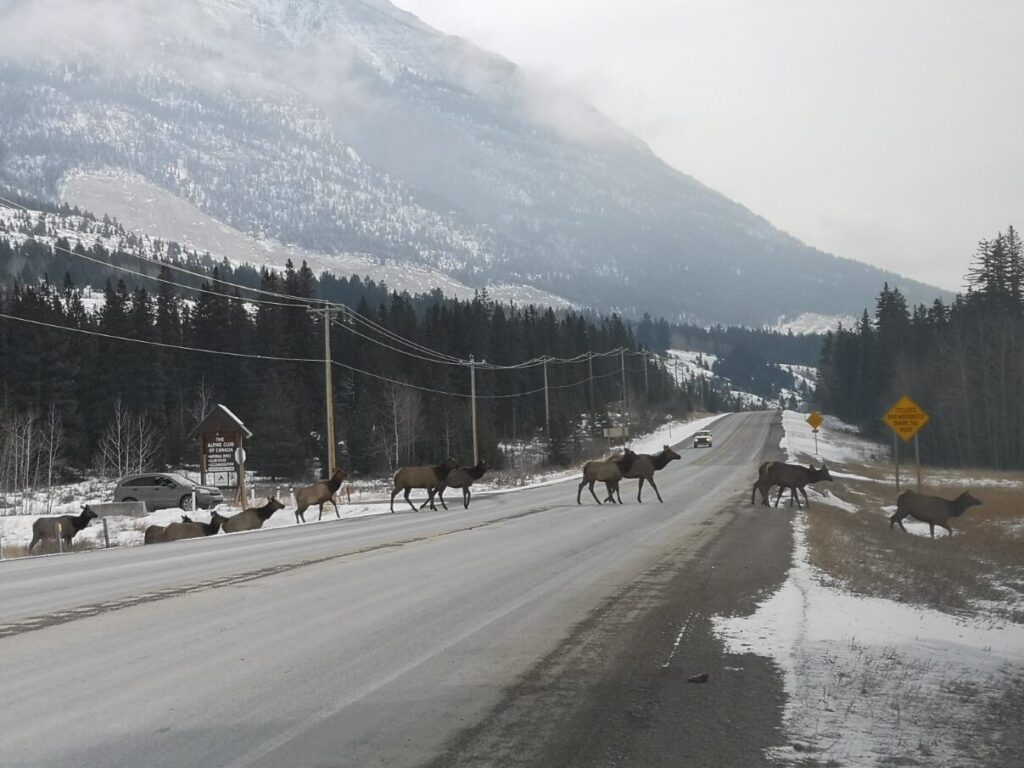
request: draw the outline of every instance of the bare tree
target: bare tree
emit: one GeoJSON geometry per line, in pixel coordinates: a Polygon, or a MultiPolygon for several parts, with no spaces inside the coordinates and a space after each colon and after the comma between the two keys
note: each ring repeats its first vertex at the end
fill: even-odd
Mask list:
{"type": "Polygon", "coordinates": [[[100,441],[98,461],[103,472],[121,477],[132,472],[141,473],[149,469],[153,461],[162,449],[162,439],[151,419],[145,414],[133,414],[123,403],[122,398],[116,398],[112,416],[100,441]]]}
{"type": "Polygon", "coordinates": [[[399,384],[392,384],[387,391],[392,419],[392,426],[394,437],[394,462],[397,467],[402,461],[401,456],[404,447],[405,461],[411,461],[413,457],[413,451],[418,435],[419,424],[422,413],[422,399],[418,390],[399,384]]]}
{"type": "Polygon", "coordinates": [[[213,408],[216,396],[213,387],[206,381],[205,376],[201,376],[196,388],[194,399],[187,408],[188,413],[192,419],[193,426],[197,425],[210,413],[213,408]]]}
{"type": "Polygon", "coordinates": [[[54,472],[59,468],[62,459],[61,455],[64,439],[64,431],[63,420],[55,405],[51,403],[43,429],[42,452],[45,456],[46,470],[47,504],[47,513],[52,512],[52,492],[54,472]]]}

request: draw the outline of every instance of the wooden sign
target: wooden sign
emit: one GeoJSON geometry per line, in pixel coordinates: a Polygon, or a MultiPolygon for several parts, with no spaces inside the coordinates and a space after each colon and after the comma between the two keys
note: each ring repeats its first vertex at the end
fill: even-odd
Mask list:
{"type": "Polygon", "coordinates": [[[884,415],[884,420],[893,431],[904,441],[910,441],[928,422],[930,418],[915,402],[905,395],[884,415]]]}

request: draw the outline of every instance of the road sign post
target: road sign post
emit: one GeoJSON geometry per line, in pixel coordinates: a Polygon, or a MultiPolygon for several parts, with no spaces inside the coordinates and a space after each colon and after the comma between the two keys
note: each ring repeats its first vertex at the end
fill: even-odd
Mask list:
{"type": "Polygon", "coordinates": [[[814,411],[807,417],[806,422],[811,426],[814,437],[815,445],[815,455],[819,456],[818,443],[818,438],[819,428],[823,422],[823,418],[820,412],[814,411]]]}
{"type": "Polygon", "coordinates": [[[930,420],[929,415],[907,396],[903,396],[885,415],[883,419],[894,432],[894,458],[896,466],[896,475],[897,493],[899,493],[899,446],[896,435],[905,442],[914,441],[918,491],[921,487],[921,478],[919,448],[917,438],[918,433],[930,420]]]}

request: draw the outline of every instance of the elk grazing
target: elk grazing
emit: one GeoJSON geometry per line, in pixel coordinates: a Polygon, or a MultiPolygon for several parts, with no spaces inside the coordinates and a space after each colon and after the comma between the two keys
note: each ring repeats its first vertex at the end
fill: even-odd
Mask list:
{"type": "Polygon", "coordinates": [[[436,466],[423,466],[403,467],[396,471],[394,478],[394,488],[391,494],[390,504],[392,514],[394,510],[393,505],[395,496],[404,489],[404,499],[412,506],[413,511],[417,511],[417,507],[409,499],[410,492],[413,488],[426,489],[428,493],[428,502],[432,510],[436,511],[433,499],[434,494],[450,473],[461,465],[457,459],[450,457],[445,462],[436,466]]]}
{"type": "Polygon", "coordinates": [[[804,466],[779,462],[764,462],[759,468],[759,476],[752,489],[751,504],[755,503],[755,493],[760,490],[763,505],[768,506],[772,486],[779,485],[779,492],[774,505],[777,506],[785,489],[789,488],[791,492],[790,506],[794,498],[800,507],[798,491],[803,494],[804,500],[809,507],[809,500],[804,486],[821,481],[833,481],[826,464],[818,470],[812,466],[804,466]]]}
{"type": "MultiPolygon", "coordinates": [[[[471,496],[470,487],[473,483],[481,478],[490,468],[484,460],[472,467],[461,467],[451,470],[445,477],[437,488],[436,495],[443,507],[447,512],[447,507],[443,499],[443,492],[448,488],[461,488],[463,495],[464,508],[468,509],[471,496]]],[[[432,500],[434,492],[430,490],[428,499],[420,507],[421,511],[432,500]]]]}
{"type": "MultiPolygon", "coordinates": [[[[164,542],[164,536],[167,526],[159,525],[150,525],[145,529],[144,538],[144,544],[152,544],[164,542]]],[[[181,523],[193,523],[192,519],[186,515],[181,515],[181,523]]]]}
{"type": "Polygon", "coordinates": [[[907,490],[898,497],[897,510],[890,518],[890,529],[895,523],[906,533],[902,520],[909,516],[928,524],[933,539],[936,525],[945,529],[951,537],[954,533],[948,523],[950,518],[962,516],[970,507],[980,505],[980,501],[966,492],[951,501],[939,497],[926,495],[907,490]]]}
{"type": "MultiPolygon", "coordinates": [[[[680,455],[671,449],[668,445],[664,445],[662,451],[655,455],[643,454],[637,454],[632,466],[627,470],[623,472],[623,479],[639,479],[638,494],[638,502],[642,504],[642,488],[646,480],[656,492],[659,502],[664,502],[654,481],[654,473],[665,468],[670,461],[680,459],[680,455]]],[[[606,483],[608,490],[608,497],[605,501],[612,501],[612,483],[606,483]]],[[[614,460],[622,457],[614,455],[607,460],[614,460]]]]}
{"type": "Polygon", "coordinates": [[[311,486],[300,488],[295,493],[296,504],[297,504],[295,513],[296,523],[305,522],[304,515],[306,509],[314,504],[319,506],[318,521],[322,519],[323,506],[327,501],[331,502],[335,509],[336,515],[340,520],[340,514],[334,496],[344,480],[349,474],[343,470],[335,468],[332,473],[331,477],[327,480],[320,481],[311,486]]]}
{"type": "Polygon", "coordinates": [[[619,495],[618,503],[622,503],[619,493],[619,485],[624,473],[630,469],[638,456],[632,451],[627,448],[622,457],[617,459],[587,462],[583,468],[583,478],[578,486],[577,503],[581,505],[581,494],[584,486],[589,486],[589,490],[598,504],[602,503],[594,491],[594,483],[599,482],[605,483],[609,490],[609,499],[614,503],[613,494],[619,495]]]}
{"type": "Polygon", "coordinates": [[[64,515],[56,517],[40,517],[33,522],[33,536],[29,548],[30,553],[37,543],[47,540],[57,541],[60,537],[64,548],[70,550],[72,546],[72,541],[79,531],[88,526],[91,521],[97,517],[96,513],[87,505],[82,508],[82,512],[78,516],[64,515]]]}
{"type": "Polygon", "coordinates": [[[274,497],[270,497],[265,505],[257,508],[250,508],[228,519],[224,526],[224,531],[228,533],[260,529],[267,520],[277,511],[283,509],[285,505],[274,497]]]}
{"type": "Polygon", "coordinates": [[[167,526],[163,535],[163,541],[168,542],[192,538],[198,538],[217,534],[227,519],[214,510],[211,515],[210,523],[192,522],[173,523],[167,526]]]}

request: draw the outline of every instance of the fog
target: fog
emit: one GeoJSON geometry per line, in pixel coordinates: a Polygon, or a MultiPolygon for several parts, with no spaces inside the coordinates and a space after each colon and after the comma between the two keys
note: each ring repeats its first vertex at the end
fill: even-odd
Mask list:
{"type": "Polygon", "coordinates": [[[832,0],[823,3],[804,0],[636,0],[628,4],[596,0],[397,0],[398,4],[445,31],[464,36],[581,93],[607,115],[648,142],[663,159],[770,219],[772,223],[815,246],[957,290],[977,242],[1012,224],[1024,226],[1024,146],[1019,140],[1024,84],[1023,3],[1010,0],[832,0]]]}

